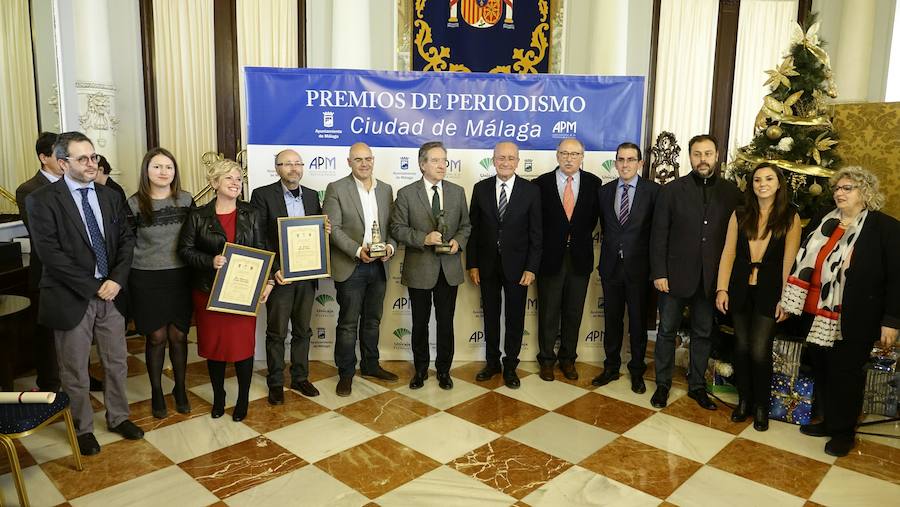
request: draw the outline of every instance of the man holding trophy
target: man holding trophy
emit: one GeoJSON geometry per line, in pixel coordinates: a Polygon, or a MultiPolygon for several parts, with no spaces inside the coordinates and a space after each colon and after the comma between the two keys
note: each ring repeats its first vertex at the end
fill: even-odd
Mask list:
{"type": "Polygon", "coordinates": [[[436,321],[436,348],[435,369],[440,388],[448,390],[454,387],[449,372],[454,354],[454,339],[453,324],[458,286],[465,282],[460,252],[464,249],[471,231],[465,194],[462,187],[444,180],[448,162],[446,150],[441,142],[428,142],[419,147],[418,162],[423,178],[399,190],[391,218],[391,237],[406,246],[401,281],[408,288],[412,311],[412,344],[415,372],[409,384],[411,389],[422,388],[427,377],[430,359],[428,329],[433,299],[436,321]]]}

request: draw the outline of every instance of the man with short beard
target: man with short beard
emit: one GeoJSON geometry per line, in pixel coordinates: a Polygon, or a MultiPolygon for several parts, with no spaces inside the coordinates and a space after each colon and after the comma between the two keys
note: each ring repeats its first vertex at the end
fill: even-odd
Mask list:
{"type": "Polygon", "coordinates": [[[671,385],[675,346],[675,335],[680,325],[684,308],[690,306],[691,337],[690,346],[689,396],[705,409],[716,410],[716,405],[707,395],[705,388],[705,373],[711,348],[711,336],[713,329],[715,287],[719,262],[725,239],[729,219],[741,194],[734,184],[718,176],[718,142],[711,134],[694,136],[688,144],[692,172],[664,186],[660,192],[655,210],[651,234],[651,278],[660,294],[660,320],[654,352],[657,388],[650,403],[659,409],[666,406],[671,385]]]}

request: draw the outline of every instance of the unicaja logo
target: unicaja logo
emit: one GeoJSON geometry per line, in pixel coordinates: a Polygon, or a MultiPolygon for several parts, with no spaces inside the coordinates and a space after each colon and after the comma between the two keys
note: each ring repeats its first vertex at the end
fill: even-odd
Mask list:
{"type": "Polygon", "coordinates": [[[326,307],[329,302],[333,302],[335,301],[334,297],[328,294],[319,294],[315,299],[316,302],[321,306],[326,307]]]}
{"type": "Polygon", "coordinates": [[[330,128],[334,126],[334,111],[322,111],[323,119],[323,127],[330,128]]]}
{"type": "Polygon", "coordinates": [[[492,158],[490,157],[486,157],[480,160],[479,164],[480,166],[485,169],[489,169],[492,165],[492,158]]]}
{"type": "Polygon", "coordinates": [[[402,340],[406,337],[411,335],[411,331],[409,329],[403,328],[398,328],[394,330],[393,334],[398,340],[402,340]]]}

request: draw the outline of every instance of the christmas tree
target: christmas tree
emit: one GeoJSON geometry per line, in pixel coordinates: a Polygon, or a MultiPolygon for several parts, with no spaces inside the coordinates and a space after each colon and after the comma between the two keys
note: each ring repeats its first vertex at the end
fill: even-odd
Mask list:
{"type": "Polygon", "coordinates": [[[828,55],[822,47],[824,43],[818,37],[819,24],[812,14],[804,28],[797,24],[792,35],[789,53],[777,68],[765,72],[769,77],[765,84],[770,90],[756,119],[754,137],[750,144],[738,149],[725,175],[736,181],[741,188],[745,188],[745,177],[760,163],[768,162],[780,167],[785,173],[794,203],[799,209],[802,218],[809,218],[820,209],[833,203],[830,192],[826,192],[828,181],[839,161],[835,149],[838,139],[831,121],[831,108],[829,100],[838,97],[828,55]]]}

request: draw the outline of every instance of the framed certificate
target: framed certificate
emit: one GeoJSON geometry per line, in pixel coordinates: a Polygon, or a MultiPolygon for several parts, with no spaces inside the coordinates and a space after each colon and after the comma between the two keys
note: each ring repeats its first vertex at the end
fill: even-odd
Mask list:
{"type": "Polygon", "coordinates": [[[285,281],[294,281],[329,277],[331,272],[330,261],[330,249],[328,236],[325,230],[326,215],[315,215],[302,217],[282,217],[278,218],[279,251],[282,275],[285,281]]]}
{"type": "Polygon", "coordinates": [[[208,310],[243,315],[256,315],[261,294],[267,284],[275,253],[227,242],[221,255],[225,256],[227,260],[225,265],[216,272],[207,307],[208,310]]]}

